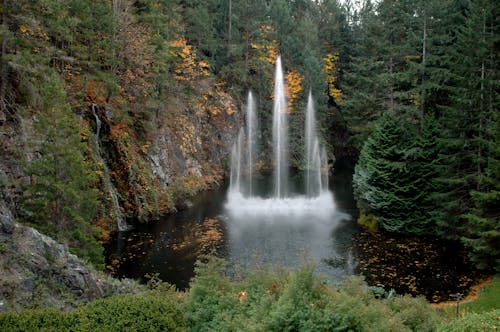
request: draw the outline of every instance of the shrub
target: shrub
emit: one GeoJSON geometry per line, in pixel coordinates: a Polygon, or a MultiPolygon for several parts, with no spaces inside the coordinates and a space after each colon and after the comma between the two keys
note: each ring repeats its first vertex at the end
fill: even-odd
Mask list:
{"type": "Polygon", "coordinates": [[[478,314],[474,313],[469,314],[464,317],[452,322],[443,324],[440,325],[437,330],[439,332],[473,332],[496,331],[500,328],[500,310],[496,309],[485,313],[478,314]]]}
{"type": "Polygon", "coordinates": [[[176,299],[172,297],[160,296],[150,294],[139,296],[118,296],[100,300],[66,314],[53,309],[23,311],[23,312],[0,315],[0,331],[100,331],[187,331],[183,314],[180,310],[176,299]]]}

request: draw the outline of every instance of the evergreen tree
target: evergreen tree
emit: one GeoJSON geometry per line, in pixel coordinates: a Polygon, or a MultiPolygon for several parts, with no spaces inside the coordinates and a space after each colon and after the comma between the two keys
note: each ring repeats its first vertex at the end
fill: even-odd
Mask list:
{"type": "Polygon", "coordinates": [[[482,181],[488,161],[487,145],[494,140],[487,130],[493,120],[493,115],[498,109],[497,85],[498,79],[496,68],[498,64],[495,49],[498,38],[498,18],[494,15],[495,1],[470,1],[470,6],[464,12],[463,24],[458,30],[456,41],[448,60],[451,77],[448,89],[451,91],[449,104],[442,107],[440,119],[443,129],[440,140],[441,149],[439,186],[435,195],[436,202],[441,207],[433,213],[440,226],[440,233],[446,237],[458,239],[473,230],[466,216],[476,206],[470,191],[482,191],[482,181]]]}
{"type": "Polygon", "coordinates": [[[29,163],[26,170],[31,180],[22,203],[22,210],[27,220],[46,234],[53,236],[59,241],[67,243],[72,251],[81,256],[87,258],[95,264],[99,265],[103,263],[102,246],[96,239],[99,234],[98,229],[92,225],[92,220],[96,213],[97,205],[97,190],[91,186],[96,184],[96,179],[91,170],[91,163],[84,158],[85,144],[81,142],[79,126],[70,110],[65,98],[61,83],[55,75],[48,75],[48,80],[42,91],[43,107],[46,111],[38,116],[38,121],[36,129],[40,143],[39,157],[29,163]]]}
{"type": "Polygon", "coordinates": [[[434,209],[433,202],[429,196],[432,186],[432,181],[435,176],[433,162],[437,154],[435,139],[435,128],[430,120],[426,122],[420,134],[415,126],[411,126],[388,112],[379,119],[373,133],[367,140],[361,151],[353,179],[354,192],[358,199],[358,206],[366,213],[370,213],[374,215],[382,229],[393,232],[416,234],[433,234],[434,226],[431,222],[428,211],[434,209]]]}
{"type": "Polygon", "coordinates": [[[492,139],[488,144],[488,164],[480,184],[480,190],[473,190],[471,194],[474,205],[474,209],[466,215],[468,223],[463,240],[465,244],[471,251],[470,257],[477,263],[480,268],[494,268],[496,272],[500,272],[500,144],[498,143],[500,139],[500,116],[497,112],[495,116],[495,120],[492,124],[492,139]]]}

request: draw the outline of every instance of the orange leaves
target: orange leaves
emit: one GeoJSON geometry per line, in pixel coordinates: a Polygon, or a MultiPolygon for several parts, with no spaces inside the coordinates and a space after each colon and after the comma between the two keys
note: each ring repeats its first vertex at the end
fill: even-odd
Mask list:
{"type": "Polygon", "coordinates": [[[174,71],[174,75],[175,79],[180,80],[193,80],[201,76],[209,76],[209,65],[206,61],[202,60],[198,61],[197,59],[196,50],[190,45],[188,45],[186,39],[183,37],[181,37],[171,42],[172,49],[171,54],[181,59],[181,60],[175,67],[174,71]]]}
{"type": "Polygon", "coordinates": [[[302,87],[303,76],[295,69],[293,69],[288,71],[286,75],[287,83],[287,88],[286,93],[288,101],[289,110],[291,111],[294,103],[299,97],[300,92],[303,90],[302,87]]]}
{"type": "Polygon", "coordinates": [[[120,122],[112,126],[110,126],[110,136],[113,141],[120,142],[122,143],[127,141],[130,139],[130,135],[128,126],[124,121],[120,121],[120,122]]]}
{"type": "Polygon", "coordinates": [[[101,81],[88,80],[86,88],[86,101],[89,103],[93,103],[102,105],[105,104],[106,98],[107,89],[105,83],[101,81]]]}
{"type": "Polygon", "coordinates": [[[39,27],[32,27],[25,25],[20,25],[19,29],[22,35],[28,38],[41,39],[46,41],[50,40],[47,34],[39,27]]]}
{"type": "Polygon", "coordinates": [[[225,111],[227,115],[231,115],[236,112],[235,109],[232,98],[228,93],[223,90],[223,86],[220,84],[216,84],[214,89],[206,89],[206,91],[200,95],[200,99],[196,103],[196,115],[208,114],[213,117],[216,117],[220,115],[225,111]]]}
{"type": "Polygon", "coordinates": [[[251,48],[257,52],[257,59],[264,62],[267,62],[274,65],[277,57],[279,53],[279,43],[272,35],[274,32],[273,28],[269,25],[262,25],[259,29],[259,31],[262,36],[260,43],[254,42],[250,43],[251,48]]]}
{"type": "Polygon", "coordinates": [[[175,128],[177,128],[176,137],[179,139],[178,146],[184,156],[187,156],[191,154],[196,154],[201,143],[201,138],[197,133],[195,125],[191,122],[189,117],[183,114],[177,117],[175,122],[175,128]]]}
{"type": "Polygon", "coordinates": [[[242,303],[246,302],[248,296],[248,292],[244,291],[240,291],[238,294],[238,299],[240,303],[242,303]]]}
{"type": "Polygon", "coordinates": [[[340,102],[341,100],[342,91],[336,87],[337,76],[338,72],[337,64],[339,57],[338,52],[334,53],[328,53],[323,59],[324,65],[323,69],[327,79],[329,95],[337,102],[340,102]]]}

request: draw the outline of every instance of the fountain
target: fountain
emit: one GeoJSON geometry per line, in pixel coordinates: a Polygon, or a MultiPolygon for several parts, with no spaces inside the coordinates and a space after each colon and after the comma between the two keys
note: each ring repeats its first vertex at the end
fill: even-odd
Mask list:
{"type": "Polygon", "coordinates": [[[312,93],[309,93],[306,111],[305,130],[305,175],[305,195],[291,195],[289,190],[287,104],[285,93],[286,89],[280,56],[276,62],[273,114],[273,195],[269,199],[256,195],[253,186],[256,137],[256,114],[252,93],[248,95],[246,123],[246,138],[243,128],[240,129],[237,140],[232,147],[230,186],[226,208],[232,216],[242,215],[286,215],[303,216],[310,215],[328,218],[334,211],[334,203],[332,195],[328,190],[328,170],[326,148],[321,146],[316,130],[316,124],[312,93]],[[246,145],[242,142],[246,139],[246,145]],[[246,148],[246,153],[242,150],[246,148]]]}
{"type": "Polygon", "coordinates": [[[255,163],[254,158],[256,151],[256,140],[255,136],[257,129],[257,125],[256,106],[251,91],[248,95],[247,110],[247,153],[248,175],[248,195],[251,196],[253,195],[253,168],[255,163]]]}

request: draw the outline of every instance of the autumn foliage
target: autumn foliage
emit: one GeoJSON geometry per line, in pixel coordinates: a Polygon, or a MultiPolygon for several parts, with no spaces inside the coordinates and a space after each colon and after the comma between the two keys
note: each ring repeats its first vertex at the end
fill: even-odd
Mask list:
{"type": "Polygon", "coordinates": [[[323,59],[324,64],[323,69],[325,74],[327,78],[329,96],[332,97],[335,102],[340,102],[341,100],[342,91],[337,87],[338,71],[337,64],[339,60],[339,55],[336,51],[335,53],[328,53],[323,59]]]}

